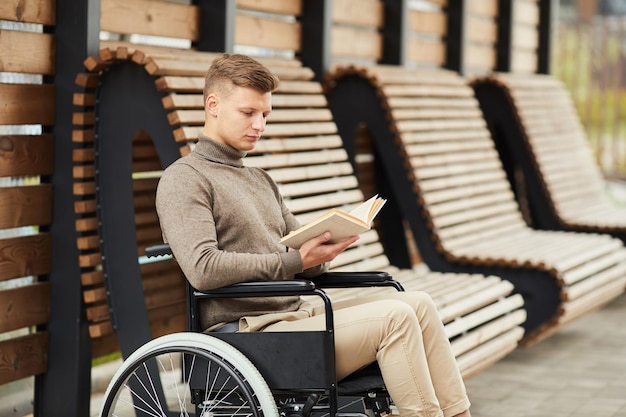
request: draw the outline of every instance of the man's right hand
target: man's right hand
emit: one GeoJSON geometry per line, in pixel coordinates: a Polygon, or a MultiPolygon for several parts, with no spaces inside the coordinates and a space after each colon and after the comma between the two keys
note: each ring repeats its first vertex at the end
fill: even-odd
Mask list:
{"type": "Polygon", "coordinates": [[[352,236],[336,243],[327,243],[331,238],[331,232],[326,232],[316,237],[311,239],[303,244],[299,250],[302,260],[303,270],[317,266],[331,261],[348,247],[359,239],[359,236],[352,236]]]}

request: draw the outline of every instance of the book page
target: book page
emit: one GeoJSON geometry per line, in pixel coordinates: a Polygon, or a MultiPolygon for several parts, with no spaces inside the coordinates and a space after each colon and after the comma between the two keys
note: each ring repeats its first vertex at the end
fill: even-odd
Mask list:
{"type": "Polygon", "coordinates": [[[381,198],[377,195],[375,195],[351,211],[349,214],[360,219],[371,227],[371,223],[387,200],[381,198]]]}

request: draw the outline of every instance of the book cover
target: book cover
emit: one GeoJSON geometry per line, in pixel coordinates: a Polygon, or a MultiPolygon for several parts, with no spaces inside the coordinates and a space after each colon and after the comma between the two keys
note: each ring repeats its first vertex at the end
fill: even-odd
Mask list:
{"type": "Polygon", "coordinates": [[[297,249],[305,242],[327,231],[331,231],[332,237],[329,243],[333,243],[347,238],[351,236],[360,234],[370,229],[373,220],[386,202],[386,200],[375,195],[371,198],[348,213],[336,208],[330,210],[316,219],[298,229],[293,231],[281,239],[281,243],[292,248],[297,249]]]}

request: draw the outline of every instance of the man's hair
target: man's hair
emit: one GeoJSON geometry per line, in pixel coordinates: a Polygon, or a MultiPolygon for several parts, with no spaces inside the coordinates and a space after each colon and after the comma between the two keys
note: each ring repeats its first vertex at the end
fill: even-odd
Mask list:
{"type": "Polygon", "coordinates": [[[246,87],[254,89],[262,93],[272,92],[278,88],[279,80],[270,70],[260,63],[252,58],[241,54],[228,54],[224,53],[215,58],[207,72],[205,79],[205,84],[203,92],[205,102],[208,95],[214,92],[220,94],[224,94],[228,93],[232,86],[246,87]]]}

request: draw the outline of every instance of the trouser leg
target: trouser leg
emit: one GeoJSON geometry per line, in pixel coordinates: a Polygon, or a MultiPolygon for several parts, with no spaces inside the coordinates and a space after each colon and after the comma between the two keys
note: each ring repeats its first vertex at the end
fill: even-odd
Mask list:
{"type": "MultiPolygon", "coordinates": [[[[374,300],[397,300],[408,304],[414,312],[418,322],[417,328],[420,334],[423,353],[426,359],[425,363],[435,395],[443,412],[445,417],[453,416],[462,412],[471,406],[467,396],[465,386],[461,376],[442,322],[435,306],[430,296],[424,292],[414,291],[407,292],[387,292],[383,294],[372,295],[357,299],[347,299],[333,304],[335,310],[350,307],[356,304],[370,302],[374,300]]],[[[397,399],[392,396],[397,404],[397,399]]]]}
{"type": "MultiPolygon", "coordinates": [[[[462,381],[455,383],[453,375],[458,372],[454,358],[445,360],[446,355],[450,355],[448,339],[434,333],[444,331],[430,297],[413,292],[406,295],[384,295],[345,300],[334,304],[337,375],[340,379],[374,361],[378,361],[390,394],[403,416],[440,416],[442,405],[446,410],[446,415],[453,415],[469,407],[462,381]],[[439,383],[451,383],[450,387],[435,387],[435,377],[439,383]],[[431,366],[454,368],[433,372],[431,366]],[[444,340],[443,353],[438,353],[444,340]],[[438,395],[442,395],[445,401],[438,400],[438,395]],[[425,342],[426,337],[434,338],[425,342]],[[432,326],[438,322],[440,327],[432,326]],[[450,399],[456,403],[450,404],[450,399]],[[434,360],[433,366],[429,361],[434,360]]],[[[318,329],[323,325],[323,315],[316,315],[310,318],[293,322],[280,322],[267,327],[268,331],[284,331],[318,329]]]]}

